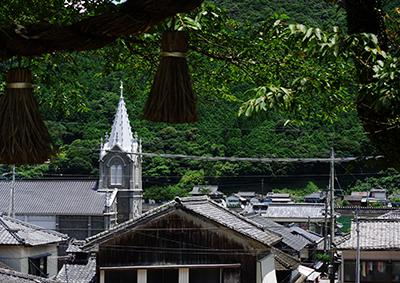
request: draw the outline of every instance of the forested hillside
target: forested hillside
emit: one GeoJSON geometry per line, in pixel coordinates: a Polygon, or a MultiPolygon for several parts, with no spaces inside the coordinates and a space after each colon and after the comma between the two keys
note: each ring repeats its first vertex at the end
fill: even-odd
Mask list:
{"type": "MultiPolygon", "coordinates": [[[[78,82],[87,89],[79,89],[88,111],[72,111],[68,114],[51,111],[45,102],[40,108],[60,152],[59,156],[49,164],[45,164],[38,167],[20,166],[17,170],[24,171],[26,176],[36,177],[66,175],[97,176],[100,140],[111,128],[118,102],[120,81],[124,81],[124,95],[132,128],[143,141],[143,151],[162,154],[178,154],[217,157],[287,157],[294,158],[329,157],[330,148],[334,148],[337,156],[355,156],[367,153],[370,147],[368,140],[365,136],[359,120],[354,112],[343,113],[334,121],[304,120],[302,124],[289,123],[285,126],[286,117],[282,117],[274,112],[259,113],[252,118],[235,116],[240,106],[239,102],[228,102],[218,97],[200,93],[199,122],[191,125],[173,125],[143,121],[141,115],[148,90],[148,80],[143,80],[143,74],[136,74],[135,69],[116,72],[106,76],[101,75],[104,58],[83,53],[77,55],[76,59],[91,67],[78,73],[78,82]]],[[[216,184],[226,193],[241,190],[261,190],[261,183],[264,178],[264,190],[281,189],[300,189],[307,191],[324,188],[328,185],[329,165],[312,163],[275,163],[212,161],[205,161],[156,157],[143,157],[143,180],[147,196],[156,198],[155,194],[166,196],[177,194],[185,194],[195,184],[216,184]]],[[[229,15],[239,21],[249,21],[256,29],[262,21],[275,13],[289,15],[288,22],[297,22],[319,27],[337,25],[342,26],[345,20],[344,11],[335,12],[337,7],[326,5],[325,1],[278,1],[268,0],[248,1],[209,0],[217,5],[226,8],[229,15]]],[[[363,165],[357,165],[350,174],[345,174],[346,168],[349,164],[337,164],[338,185],[345,190],[350,188],[359,180],[364,180],[366,176],[379,176],[379,168],[370,168],[363,165]]],[[[247,83],[243,83],[229,86],[230,91],[240,99],[250,87],[247,83]]],[[[39,95],[45,100],[50,98],[54,89],[42,89],[39,95]]],[[[399,0],[391,2],[392,9],[399,0]]],[[[3,173],[10,170],[6,167],[2,167],[3,173]]]]}

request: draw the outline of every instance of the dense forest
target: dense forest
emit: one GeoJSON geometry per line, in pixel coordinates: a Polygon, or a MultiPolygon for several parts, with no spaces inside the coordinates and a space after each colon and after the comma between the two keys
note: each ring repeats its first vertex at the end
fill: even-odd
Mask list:
{"type": "MultiPolygon", "coordinates": [[[[111,128],[118,102],[120,81],[124,81],[124,95],[132,128],[143,141],[143,151],[162,154],[178,154],[217,157],[259,157],[296,158],[329,157],[331,147],[340,157],[365,155],[373,149],[365,136],[359,120],[354,112],[343,112],[335,121],[303,120],[301,124],[284,122],[288,119],[274,112],[261,112],[252,117],[236,116],[241,102],[227,101],[207,93],[198,93],[200,100],[198,107],[200,120],[192,125],[177,125],[151,122],[140,119],[151,81],[144,79],[144,74],[136,74],[134,68],[106,75],[102,74],[102,66],[105,61],[101,55],[95,56],[91,53],[76,54],[76,60],[83,62],[87,68],[78,71],[78,83],[83,86],[79,91],[87,108],[63,113],[51,111],[46,103],[40,106],[43,116],[59,150],[59,155],[49,163],[37,166],[20,166],[16,169],[26,177],[71,176],[97,177],[98,173],[98,161],[100,140],[111,128]]],[[[316,163],[276,163],[209,161],[155,157],[143,157],[143,177],[145,196],[164,200],[176,194],[186,194],[194,184],[207,184],[218,185],[225,194],[241,190],[261,191],[261,183],[264,183],[264,192],[279,189],[290,189],[304,194],[328,186],[329,165],[316,163]]],[[[276,13],[289,15],[287,22],[296,22],[318,27],[338,25],[344,26],[345,14],[338,6],[328,5],[323,1],[274,1],[268,0],[248,1],[215,0],[210,2],[226,9],[229,16],[240,22],[248,21],[256,30],[266,18],[276,13]]],[[[382,172],[378,167],[368,167],[362,164],[336,164],[337,184],[339,189],[347,192],[352,189],[363,190],[366,182],[379,184],[393,191],[397,191],[399,176],[394,171],[382,172]]],[[[230,92],[240,99],[251,86],[246,82],[228,86],[230,92]]],[[[45,102],[56,89],[42,88],[38,94],[45,102]]],[[[393,9],[400,1],[391,1],[386,9],[393,9]]],[[[9,166],[3,166],[0,173],[10,172],[9,166]]]]}

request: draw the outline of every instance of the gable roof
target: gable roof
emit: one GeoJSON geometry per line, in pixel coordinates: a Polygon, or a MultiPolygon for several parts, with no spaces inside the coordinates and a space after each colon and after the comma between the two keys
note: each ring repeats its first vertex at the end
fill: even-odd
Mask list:
{"type": "Polygon", "coordinates": [[[265,229],[276,232],[277,233],[282,236],[282,241],[284,244],[297,251],[299,251],[305,247],[308,243],[308,241],[304,239],[299,238],[292,234],[290,228],[285,227],[256,213],[250,213],[252,214],[244,215],[248,218],[259,224],[263,225],[265,229]]]}
{"type": "MultiPolygon", "coordinates": [[[[105,200],[105,193],[101,193],[97,192],[98,186],[98,180],[54,179],[29,179],[27,180],[20,180],[15,182],[15,213],[27,215],[103,215],[105,200]]],[[[0,195],[4,196],[8,196],[10,191],[10,182],[0,182],[0,195]]],[[[0,211],[8,211],[9,197],[2,197],[0,200],[0,211]]]]}
{"type": "Polygon", "coordinates": [[[288,271],[288,270],[292,271],[297,268],[300,264],[300,261],[292,256],[276,248],[271,247],[271,251],[274,255],[275,261],[275,270],[278,271],[288,271]]]}
{"type": "Polygon", "coordinates": [[[192,190],[192,191],[189,192],[189,194],[196,195],[205,195],[203,194],[212,195],[223,195],[223,193],[218,191],[218,186],[204,185],[195,185],[192,190]],[[204,192],[202,190],[203,188],[204,192]]]}
{"type": "Polygon", "coordinates": [[[294,226],[292,226],[291,228],[290,226],[291,233],[295,235],[298,235],[298,238],[301,238],[305,240],[310,244],[317,244],[323,241],[324,237],[321,235],[311,231],[302,229],[302,228],[294,226]]]}
{"type": "Polygon", "coordinates": [[[391,219],[391,218],[400,219],[400,209],[398,210],[396,210],[388,212],[378,217],[378,218],[382,218],[391,219]]]}
{"type": "Polygon", "coordinates": [[[326,193],[324,192],[318,191],[320,192],[314,192],[304,197],[304,200],[315,199],[317,199],[322,200],[326,198],[326,193]]]}
{"type": "Polygon", "coordinates": [[[268,208],[265,214],[265,217],[270,218],[279,218],[302,219],[306,219],[310,216],[310,219],[317,219],[324,218],[323,214],[325,206],[324,204],[294,203],[289,204],[283,203],[272,203],[268,205],[268,208]]]}
{"type": "Polygon", "coordinates": [[[222,206],[205,196],[200,196],[198,197],[185,197],[181,198],[177,197],[172,201],[151,210],[134,219],[129,220],[107,231],[102,232],[86,239],[88,243],[83,247],[89,248],[108,240],[109,239],[124,233],[128,230],[134,229],[145,223],[149,222],[156,217],[160,216],[179,209],[182,209],[215,222],[232,230],[266,245],[273,245],[281,240],[281,236],[273,232],[264,229],[263,226],[256,223],[222,206]]]}
{"type": "Polygon", "coordinates": [[[15,283],[56,283],[57,281],[50,279],[45,278],[19,272],[7,269],[0,268],[0,282],[15,283]]]}
{"type": "Polygon", "coordinates": [[[38,226],[34,225],[12,218],[4,216],[0,216],[0,245],[15,245],[36,246],[60,242],[67,240],[69,236],[52,230],[48,230],[38,226]]]}
{"type": "MultiPolygon", "coordinates": [[[[363,218],[359,218],[359,225],[360,232],[359,236],[360,248],[362,250],[400,250],[400,232],[400,219],[363,218]]],[[[353,250],[357,248],[357,241],[356,224],[353,219],[351,226],[350,237],[337,244],[337,250],[353,250]]]]}
{"type": "Polygon", "coordinates": [[[67,263],[63,265],[63,266],[59,272],[56,276],[57,282],[64,283],[74,282],[75,283],[90,283],[95,281],[96,269],[96,259],[91,256],[86,264],[71,264],[67,263]]]}

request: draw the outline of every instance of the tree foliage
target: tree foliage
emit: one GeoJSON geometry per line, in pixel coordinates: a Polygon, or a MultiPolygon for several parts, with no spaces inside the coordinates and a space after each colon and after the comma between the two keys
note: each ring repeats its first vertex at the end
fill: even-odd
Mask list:
{"type": "MultiPolygon", "coordinates": [[[[356,155],[367,150],[370,144],[361,133],[359,118],[364,118],[360,100],[374,113],[379,113],[381,129],[367,130],[371,139],[390,164],[398,166],[396,132],[398,128],[398,82],[399,18],[393,16],[379,15],[383,26],[374,34],[367,30],[346,30],[342,19],[333,21],[341,27],[323,29],[324,18],[333,20],[336,16],[322,17],[316,28],[313,21],[293,24],[289,18],[274,12],[289,12],[289,3],[281,3],[283,11],[270,11],[259,10],[261,14],[248,22],[230,19],[224,9],[206,3],[188,13],[181,13],[166,19],[142,33],[126,35],[98,50],[84,53],[59,52],[24,58],[21,63],[28,65],[36,74],[35,82],[42,86],[38,99],[51,131],[59,144],[71,144],[77,139],[90,142],[81,147],[94,148],[99,147],[91,140],[99,140],[110,127],[118,98],[119,80],[125,79],[125,91],[132,100],[127,100],[132,125],[143,139],[143,147],[147,152],[215,156],[280,157],[326,157],[331,146],[341,155],[356,155]],[[202,121],[185,128],[163,124],[159,125],[139,120],[144,97],[139,95],[148,91],[152,77],[160,61],[158,51],[162,32],[167,29],[186,30],[190,32],[190,53],[188,59],[194,88],[203,103],[198,107],[202,121]],[[387,40],[387,48],[381,47],[382,29],[387,40]],[[233,118],[238,109],[240,117],[233,118]]],[[[259,176],[301,174],[308,172],[322,173],[326,168],[316,165],[239,163],[235,162],[208,162],[155,158],[144,158],[144,173],[148,181],[178,182],[184,177],[187,185],[194,180],[208,184],[226,184],[226,175],[233,180],[238,176],[258,176],[246,181],[260,180],[259,176]]],[[[110,1],[86,1],[84,12],[64,7],[64,1],[39,2],[48,6],[46,10],[38,5],[14,5],[17,1],[7,1],[0,9],[2,28],[15,22],[24,25],[40,22],[54,24],[69,23],[117,9],[110,1]]],[[[64,147],[60,156],[48,167],[51,173],[60,172],[96,174],[97,152],[83,153],[73,147],[64,147]]],[[[17,57],[2,61],[0,73],[3,78],[9,68],[18,64],[17,57]]],[[[227,3],[228,13],[232,15],[232,3],[227,3]]],[[[314,11],[315,2],[311,0],[308,8],[314,11]]],[[[266,0],[253,5],[268,6],[266,0]]],[[[238,8],[246,2],[236,2],[238,8]]],[[[298,13],[304,6],[295,8],[298,13]]],[[[342,12],[336,17],[344,17],[342,12]]]]}

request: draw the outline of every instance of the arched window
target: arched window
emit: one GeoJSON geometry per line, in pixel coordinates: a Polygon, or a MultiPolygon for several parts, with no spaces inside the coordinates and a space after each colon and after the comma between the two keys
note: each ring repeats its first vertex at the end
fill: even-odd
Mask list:
{"type": "Polygon", "coordinates": [[[112,165],[111,168],[111,185],[122,185],[122,165],[118,164],[120,165],[112,165]]]}

